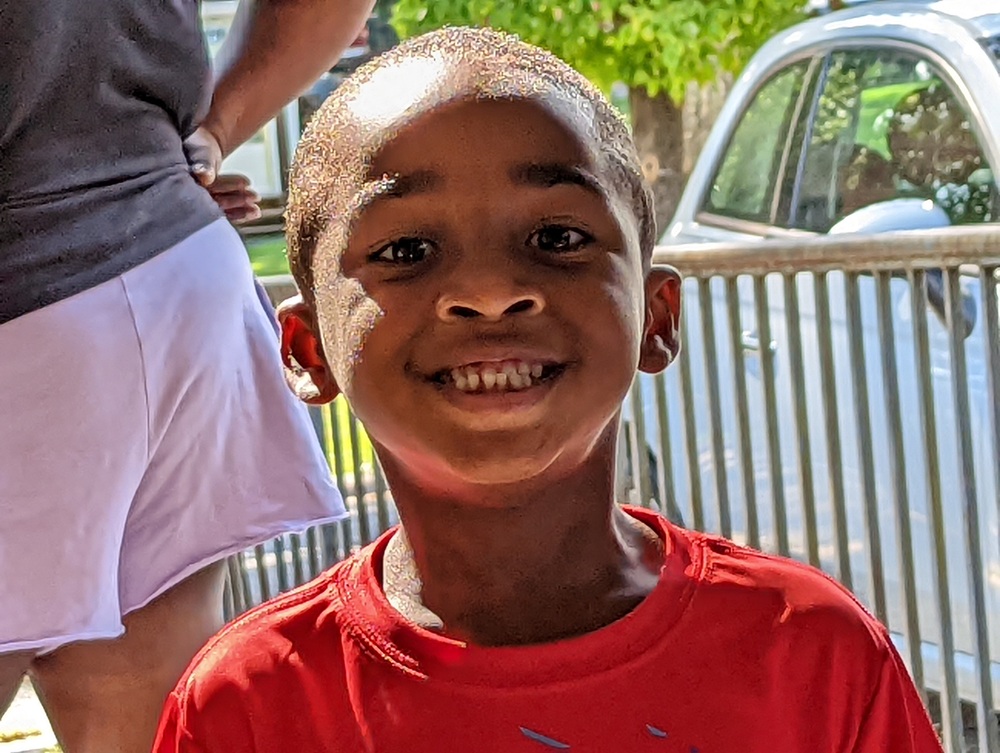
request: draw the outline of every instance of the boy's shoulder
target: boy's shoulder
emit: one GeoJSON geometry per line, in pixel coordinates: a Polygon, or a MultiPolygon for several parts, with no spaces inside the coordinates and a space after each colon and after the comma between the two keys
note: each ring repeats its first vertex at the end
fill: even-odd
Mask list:
{"type": "Polygon", "coordinates": [[[371,552],[369,547],[330,568],[316,579],[246,612],[221,629],[198,653],[166,701],[153,751],[205,750],[277,750],[285,748],[275,741],[288,739],[287,719],[275,709],[311,709],[311,694],[318,685],[326,688],[327,714],[348,705],[346,685],[335,678],[344,671],[345,646],[341,621],[346,594],[351,592],[350,582],[358,579],[371,552]],[[214,741],[209,747],[189,746],[187,740],[214,741]],[[215,744],[226,740],[224,748],[215,744]]]}
{"type": "Polygon", "coordinates": [[[799,647],[836,645],[870,651],[873,659],[884,658],[889,650],[890,642],[888,631],[848,589],[822,570],[791,558],[765,553],[718,536],[687,532],[694,546],[702,550],[700,577],[691,606],[696,622],[705,622],[718,618],[717,629],[727,623],[734,637],[758,635],[766,642],[779,645],[786,641],[799,647]]]}
{"type": "Polygon", "coordinates": [[[249,680],[259,681],[269,678],[280,680],[283,676],[301,671],[301,664],[296,658],[320,645],[327,659],[336,662],[342,644],[334,637],[338,631],[337,620],[344,591],[343,584],[357,577],[368,552],[367,548],[334,565],[313,580],[252,608],[229,623],[206,644],[195,657],[177,686],[176,693],[208,696],[234,683],[240,685],[249,680]]]}

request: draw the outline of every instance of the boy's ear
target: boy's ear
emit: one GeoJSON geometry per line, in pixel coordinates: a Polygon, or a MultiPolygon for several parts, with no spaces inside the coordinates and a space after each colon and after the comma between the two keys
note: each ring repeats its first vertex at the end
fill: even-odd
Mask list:
{"type": "Polygon", "coordinates": [[[639,370],[648,373],[657,373],[665,369],[678,356],[680,349],[681,281],[679,273],[672,268],[663,266],[653,266],[647,275],[645,285],[645,316],[643,336],[640,353],[639,370]]]}
{"type": "Polygon", "coordinates": [[[313,310],[299,295],[282,302],[277,308],[277,316],[281,329],[281,356],[285,371],[286,380],[294,393],[304,402],[316,405],[332,402],[341,392],[333,377],[324,354],[313,310]]]}

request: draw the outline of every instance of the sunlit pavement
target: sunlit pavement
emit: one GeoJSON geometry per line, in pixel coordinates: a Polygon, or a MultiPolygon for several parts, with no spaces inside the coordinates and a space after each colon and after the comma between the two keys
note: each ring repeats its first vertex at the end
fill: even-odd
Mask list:
{"type": "Polygon", "coordinates": [[[56,744],[56,740],[43,710],[34,693],[30,684],[26,681],[19,692],[9,710],[0,720],[0,753],[37,753],[52,749],[56,744]]]}

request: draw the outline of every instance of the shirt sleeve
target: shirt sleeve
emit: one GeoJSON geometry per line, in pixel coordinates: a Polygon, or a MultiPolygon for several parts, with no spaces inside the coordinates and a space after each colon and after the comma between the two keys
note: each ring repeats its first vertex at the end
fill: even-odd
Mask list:
{"type": "Polygon", "coordinates": [[[852,753],[884,753],[889,750],[895,753],[942,753],[942,747],[920,696],[903,662],[887,637],[887,654],[883,663],[873,695],[868,705],[852,753]]]}

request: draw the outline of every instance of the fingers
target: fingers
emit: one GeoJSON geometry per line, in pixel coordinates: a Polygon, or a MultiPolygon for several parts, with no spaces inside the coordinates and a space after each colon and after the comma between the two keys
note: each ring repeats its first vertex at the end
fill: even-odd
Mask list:
{"type": "Polygon", "coordinates": [[[217,202],[228,218],[232,222],[243,222],[258,219],[262,216],[259,206],[254,201],[244,196],[227,195],[223,197],[216,197],[217,202]]]}
{"type": "Polygon", "coordinates": [[[191,165],[192,174],[200,185],[207,188],[213,184],[216,179],[214,170],[206,164],[196,162],[191,165]]]}
{"type": "Polygon", "coordinates": [[[249,179],[242,175],[236,174],[224,174],[216,177],[215,181],[206,188],[212,197],[224,212],[231,222],[243,222],[257,219],[262,215],[258,206],[261,197],[251,188],[249,179]]]}
{"type": "Polygon", "coordinates": [[[248,205],[225,210],[226,217],[232,223],[236,223],[247,222],[259,219],[261,216],[261,210],[255,205],[248,205]]]}
{"type": "MultiPolygon", "coordinates": [[[[212,193],[218,192],[224,193],[247,190],[250,186],[250,180],[245,176],[240,174],[233,173],[229,174],[221,174],[217,176],[210,189],[212,193]]],[[[254,193],[251,189],[250,193],[254,193]]]]}
{"type": "Polygon", "coordinates": [[[209,187],[209,191],[213,198],[223,210],[233,209],[242,206],[256,206],[260,198],[255,192],[249,189],[238,189],[230,191],[215,191],[217,183],[209,187]]]}
{"type": "Polygon", "coordinates": [[[184,150],[193,175],[202,186],[207,187],[215,183],[222,158],[222,153],[218,141],[212,133],[203,127],[199,127],[189,136],[184,141],[184,150]]]}
{"type": "Polygon", "coordinates": [[[199,184],[206,188],[231,222],[244,222],[259,218],[261,213],[257,203],[261,198],[251,189],[249,179],[239,174],[219,175],[219,170],[222,160],[222,152],[218,140],[210,130],[201,126],[184,140],[184,150],[193,176],[199,184]]]}

